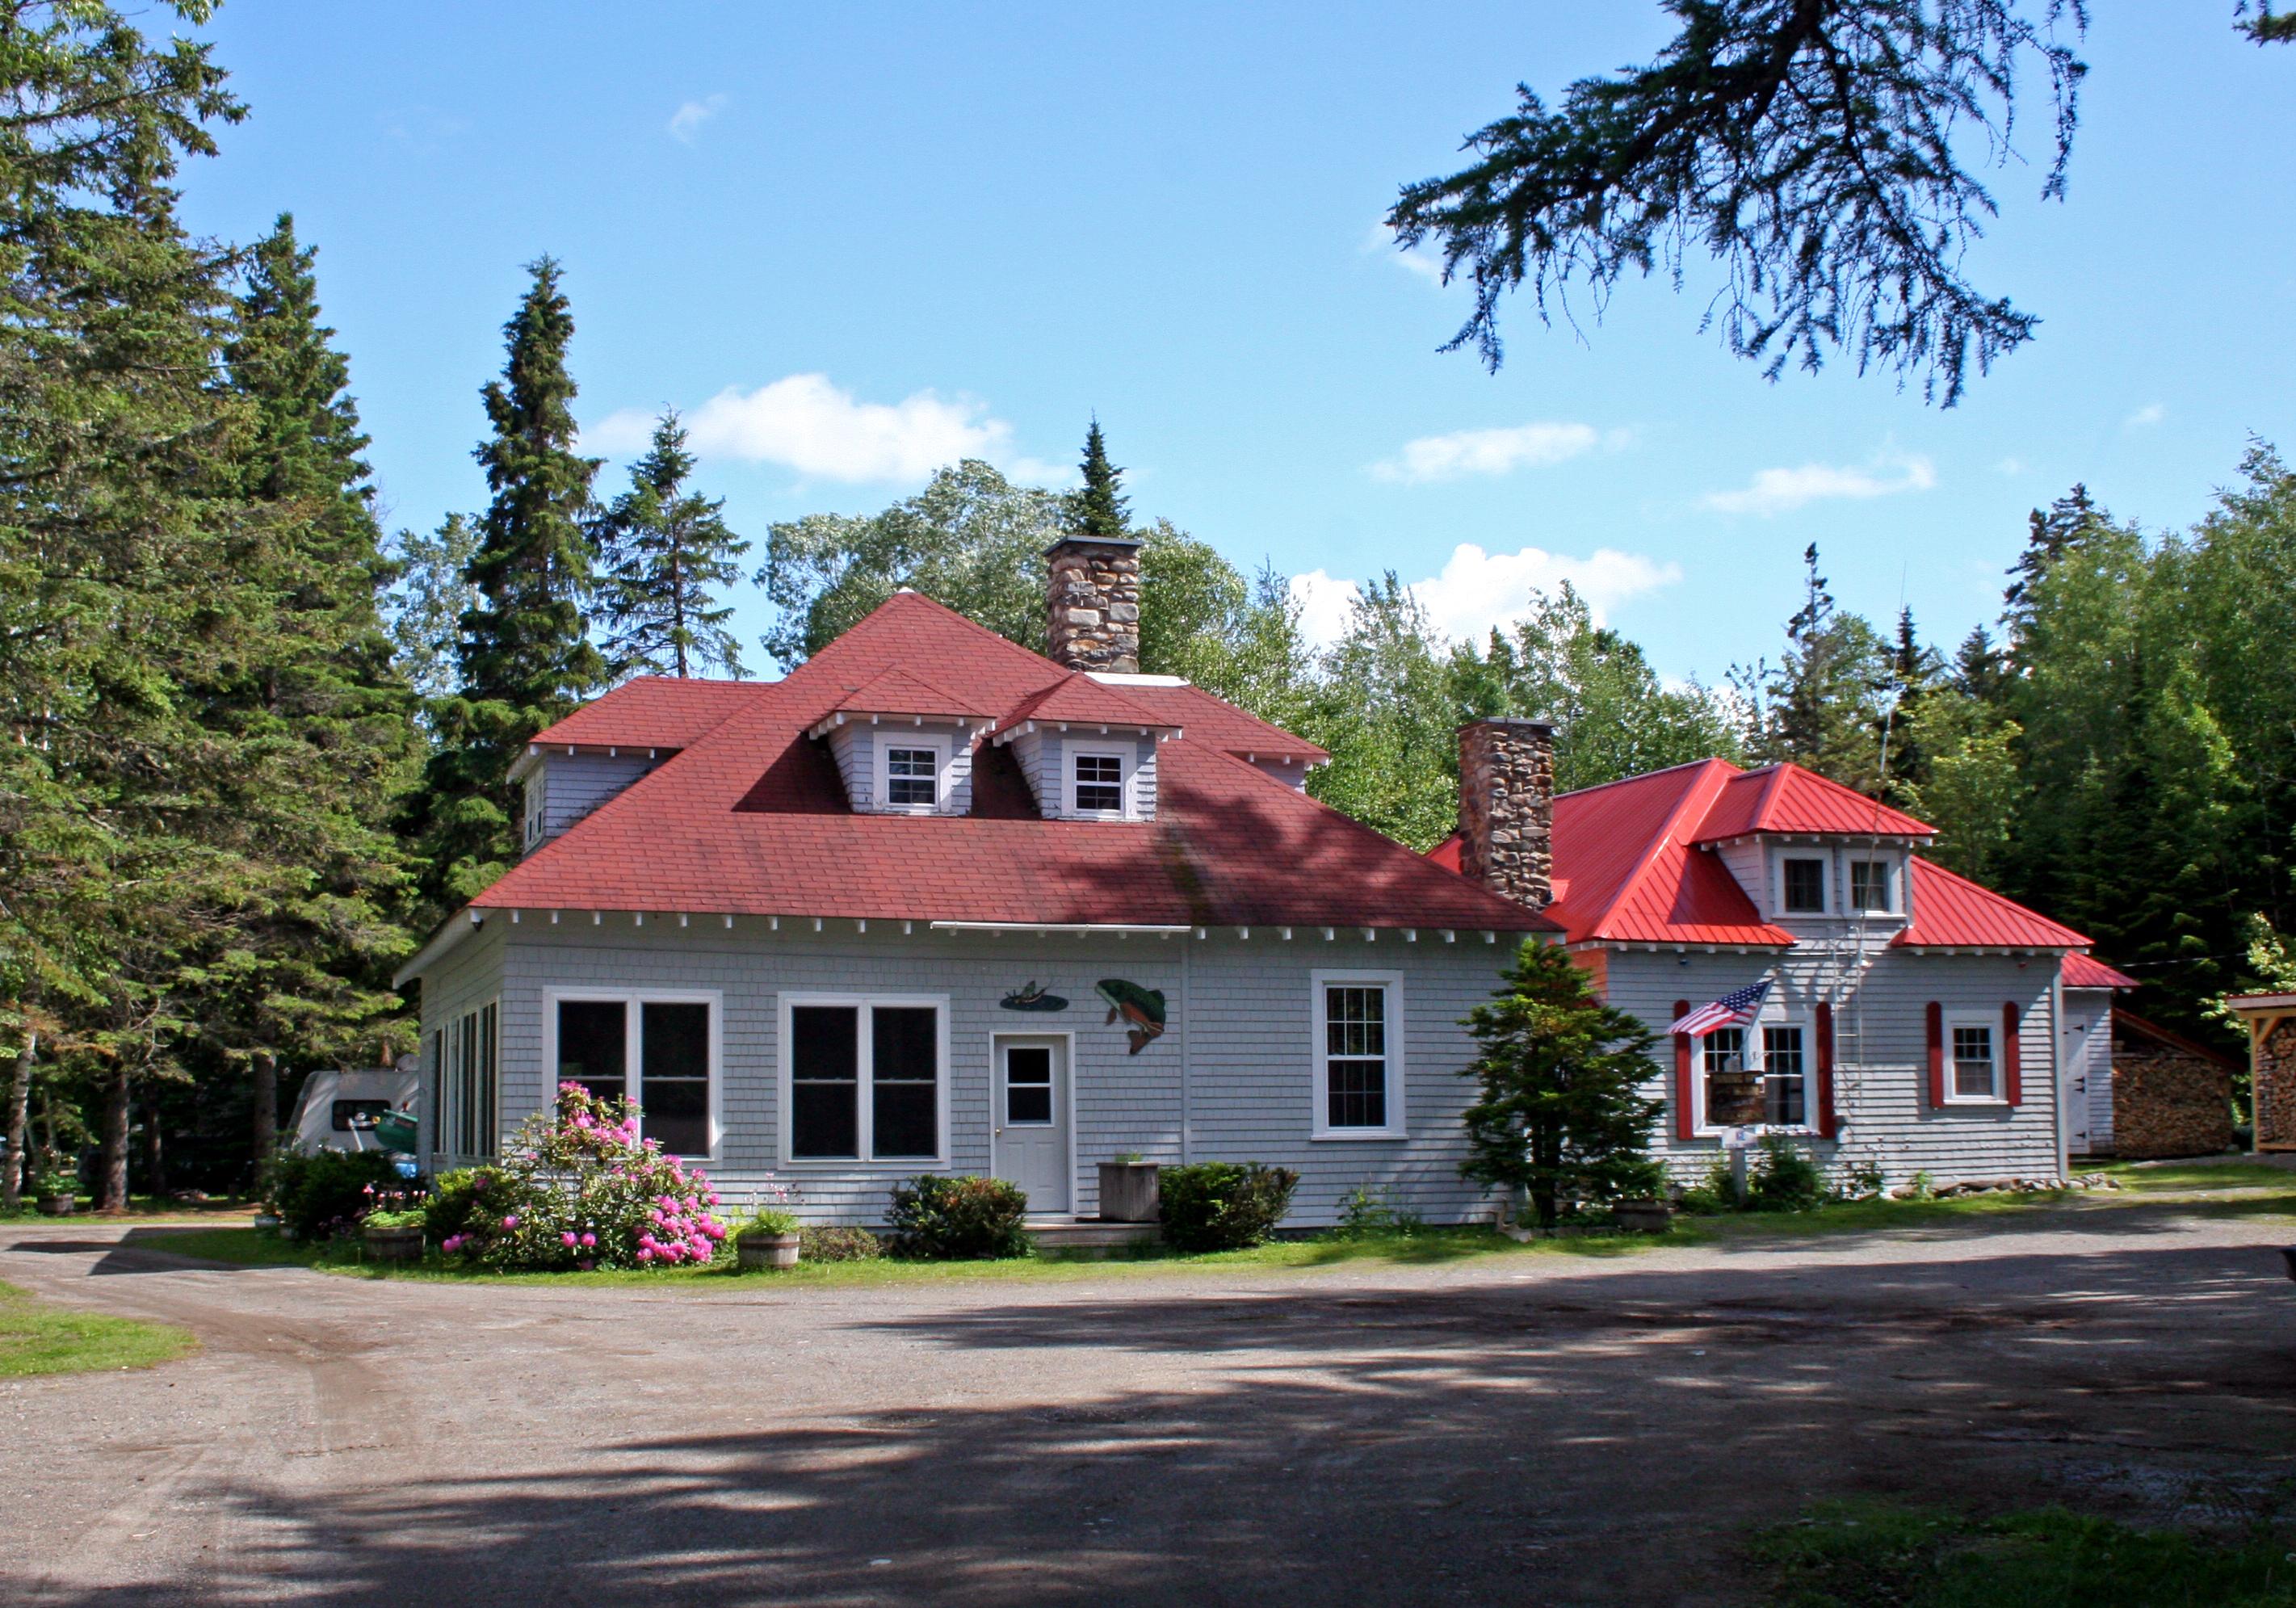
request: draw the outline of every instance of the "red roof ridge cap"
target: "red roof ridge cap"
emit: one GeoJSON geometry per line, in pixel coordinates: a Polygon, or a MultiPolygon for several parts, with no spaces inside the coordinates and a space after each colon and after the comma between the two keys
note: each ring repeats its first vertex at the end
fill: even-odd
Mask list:
{"type": "MultiPolygon", "coordinates": [[[[1701,822],[1731,776],[1719,775],[1719,770],[1742,775],[1729,762],[1715,758],[1695,763],[1708,773],[1693,779],[1637,857],[1627,874],[1618,882],[1610,903],[1588,920],[1587,939],[1606,938],[1603,929],[1651,868],[1655,860],[1684,823],[1685,813],[1697,801],[1697,819],[1701,822]]],[[[1685,838],[1685,849],[1693,847],[1685,838]]]]}

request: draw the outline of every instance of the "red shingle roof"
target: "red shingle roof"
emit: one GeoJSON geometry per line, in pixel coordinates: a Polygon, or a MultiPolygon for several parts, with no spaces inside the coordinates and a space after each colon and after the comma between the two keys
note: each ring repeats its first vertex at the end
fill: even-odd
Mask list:
{"type": "Polygon", "coordinates": [[[2088,955],[2069,954],[2062,958],[2061,976],[2063,987],[2072,989],[2134,989],[2141,985],[2136,980],[2088,955]]]}
{"type": "MultiPolygon", "coordinates": [[[[1558,796],[1554,805],[1552,859],[1554,897],[1546,912],[1563,923],[1569,940],[1770,947],[1792,945],[1793,934],[1760,918],[1754,904],[1716,852],[1704,845],[1755,832],[1911,837],[1930,834],[1929,826],[1792,765],[1745,773],[1726,761],[1710,759],[1558,796]]],[[[1903,945],[1963,948],[2079,948],[2087,938],[1917,857],[1911,857],[1915,922],[1892,941],[1903,945]]],[[[1456,872],[1461,860],[1456,837],[1431,852],[1429,858],[1456,872]]]]}
{"type": "Polygon", "coordinates": [[[1073,672],[1021,700],[998,723],[999,733],[1013,730],[1029,719],[1046,723],[1106,724],[1146,729],[1165,726],[1168,723],[1122,691],[1100,682],[1085,672],[1073,672]]]}
{"type": "Polygon", "coordinates": [[[885,670],[849,693],[833,707],[837,710],[857,713],[957,718],[988,718],[997,712],[973,701],[943,690],[897,667],[885,670]]]}
{"type": "MultiPolygon", "coordinates": [[[[1272,731],[1237,711],[1226,732],[1160,744],[1157,819],[1141,823],[1052,822],[1038,816],[1007,753],[984,746],[976,756],[973,813],[962,817],[853,814],[823,745],[802,734],[886,671],[922,666],[974,701],[1009,710],[1046,692],[1089,700],[1095,721],[1126,701],[1125,723],[1170,726],[1136,693],[1073,675],[915,594],[898,594],[782,681],[742,687],[733,713],[503,876],[473,902],[480,907],[600,909],[1066,924],[1333,925],[1521,931],[1552,930],[1554,923],[1447,872],[1222,751],[1227,733],[1272,731]]],[[[1320,751],[1288,738],[1293,754],[1320,751]]]]}
{"type": "Polygon", "coordinates": [[[684,748],[771,690],[772,683],[639,677],[619,685],[529,740],[536,744],[684,748]]]}
{"type": "Polygon", "coordinates": [[[1919,838],[1934,837],[1934,828],[1833,781],[1792,764],[1782,763],[1732,775],[1700,827],[1697,841],[1716,841],[1756,833],[1875,835],[1919,838]]]}

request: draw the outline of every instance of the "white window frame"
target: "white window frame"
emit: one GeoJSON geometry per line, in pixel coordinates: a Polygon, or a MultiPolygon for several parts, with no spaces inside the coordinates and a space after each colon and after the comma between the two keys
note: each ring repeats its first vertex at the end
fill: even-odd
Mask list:
{"type": "Polygon", "coordinates": [[[502,1123],[501,1007],[499,995],[486,997],[450,1014],[433,1029],[429,1048],[434,1064],[428,1068],[430,1090],[430,1149],[432,1156],[490,1157],[499,1154],[502,1123]],[[472,1023],[472,1035],[481,1069],[492,1066],[492,1133],[480,1119],[475,1148],[449,1147],[447,1139],[459,1137],[466,1118],[465,1096],[474,1091],[463,1087],[464,1077],[471,1071],[463,1054],[464,1023],[472,1023]]]}
{"type": "Polygon", "coordinates": [[[1781,918],[1820,919],[1835,914],[1838,901],[1836,897],[1834,856],[1825,848],[1781,846],[1775,853],[1773,874],[1775,891],[1774,908],[1781,918]],[[1789,860],[1816,860],[1821,867],[1821,907],[1816,910],[1790,909],[1786,903],[1786,865],[1789,860]]]}
{"type": "MultiPolygon", "coordinates": [[[[625,1008],[625,1086],[627,1098],[644,1112],[643,1006],[647,1004],[700,1004],[709,1007],[708,1046],[708,1151],[701,1153],[674,1153],[679,1159],[717,1162],[723,1146],[723,993],[719,990],[565,987],[543,990],[543,1028],[544,1110],[554,1109],[559,1084],[559,1006],[563,1003],[622,1004],[625,1008]]],[[[641,1114],[641,1136],[644,1136],[644,1118],[641,1114]]]]}
{"type": "Polygon", "coordinates": [[[778,996],[776,1009],[777,1114],[776,1152],[781,1166],[808,1173],[834,1172],[900,1175],[946,1168],[950,1164],[950,1124],[955,1078],[951,1056],[951,996],[945,994],[784,992],[778,996]],[[857,1157],[799,1157],[793,1155],[793,1062],[792,1013],[797,1007],[852,1007],[858,1013],[856,1042],[857,1157]],[[931,1008],[936,1011],[937,1090],[935,1155],[873,1160],[873,1014],[874,1007],[931,1008]]]}
{"type": "Polygon", "coordinates": [[[525,783],[522,814],[522,841],[524,852],[531,852],[544,841],[546,813],[546,789],[544,771],[538,767],[525,783]]]}
{"type": "Polygon", "coordinates": [[[1111,820],[1130,818],[1133,813],[1134,781],[1138,761],[1137,752],[1126,745],[1109,743],[1063,743],[1062,757],[1062,793],[1064,813],[1074,818],[1111,820]],[[1076,762],[1084,758],[1113,759],[1118,762],[1120,806],[1116,810],[1086,809],[1078,803],[1079,785],[1076,762]]]}
{"type": "Polygon", "coordinates": [[[1311,1079],[1311,1139],[1321,1142],[1387,1141],[1407,1137],[1405,994],[1404,975],[1398,971],[1312,970],[1308,1002],[1311,1079]],[[1380,987],[1385,991],[1384,1019],[1386,1046],[1385,1108],[1387,1121],[1382,1127],[1334,1127],[1328,1122],[1330,1076],[1325,991],[1328,987],[1380,987]]]}
{"type": "MultiPolygon", "coordinates": [[[[1811,1137],[1818,1132],[1812,1119],[1817,1105],[1815,1017],[1789,1013],[1738,1024],[1747,1070],[1761,1077],[1767,1077],[1764,1031],[1772,1029],[1797,1028],[1802,1035],[1804,1121],[1799,1124],[1759,1123],[1747,1125],[1755,1134],[1811,1137]]],[[[1733,1129],[1712,1121],[1708,1113],[1706,1051],[1709,1034],[1692,1038],[1693,1136],[1716,1139],[1733,1129]]]]}
{"type": "Polygon", "coordinates": [[[1941,1022],[1945,1104],[1979,1106],[2006,1106],[2004,1026],[1999,1015],[1983,1012],[1945,1012],[1941,1022]],[[1992,1075],[1989,1093],[1980,1095],[1958,1093],[1958,1060],[1955,1052],[1956,1028],[1983,1029],[1988,1035],[1992,1075]]]}
{"type": "Polygon", "coordinates": [[[1901,861],[1898,857],[1874,852],[1857,852],[1845,857],[1844,910],[1852,918],[1861,915],[1894,915],[1900,914],[1902,902],[1899,893],[1901,861]],[[1862,908],[1855,904],[1855,869],[1860,863],[1879,866],[1882,874],[1883,905],[1862,908]]]}
{"type": "Polygon", "coordinates": [[[953,743],[948,735],[925,733],[890,734],[880,727],[873,745],[873,807],[881,812],[917,815],[940,814],[947,805],[950,791],[953,743]],[[891,803],[890,797],[890,753],[893,748],[929,750],[935,753],[933,802],[929,805],[891,803]]]}

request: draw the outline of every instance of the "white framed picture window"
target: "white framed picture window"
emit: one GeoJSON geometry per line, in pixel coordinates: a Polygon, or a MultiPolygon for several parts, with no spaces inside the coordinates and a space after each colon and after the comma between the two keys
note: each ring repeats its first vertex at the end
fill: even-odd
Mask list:
{"type": "Polygon", "coordinates": [[[1713,1080],[1718,1074],[1751,1071],[1759,1080],[1763,1113],[1751,1126],[1759,1131],[1797,1134],[1812,1132],[1811,1115],[1815,1109],[1813,1029],[1806,1021],[1789,1018],[1718,1029],[1693,1040],[1698,1075],[1693,1084],[1693,1131],[1702,1136],[1718,1136],[1726,1128],[1714,1118],[1713,1080]]]}
{"type": "Polygon", "coordinates": [[[945,735],[881,735],[875,749],[874,795],[880,808],[894,812],[926,814],[938,812],[946,799],[952,744],[945,735]]]}
{"type": "Polygon", "coordinates": [[[1069,747],[1064,751],[1066,805],[1068,813],[1074,816],[1119,817],[1128,814],[1132,769],[1136,761],[1134,756],[1116,748],[1069,747]]]}
{"type": "Polygon", "coordinates": [[[1317,1139],[1375,1139],[1402,1137],[1406,1134],[1403,980],[1397,972],[1316,971],[1311,973],[1310,1028],[1315,1078],[1312,1136],[1317,1139]]]}
{"type": "Polygon", "coordinates": [[[899,1169],[944,1165],[948,1155],[948,996],[784,994],[779,1003],[780,1153],[783,1163],[883,1164],[899,1169]]]}
{"type": "Polygon", "coordinates": [[[1948,1103],[1998,1103],[2005,1101],[2002,1023],[1990,1014],[1973,1013],[1947,1013],[1942,1025],[1945,1058],[1945,1098],[1948,1103]]]}
{"type": "Polygon", "coordinates": [[[719,1135],[722,997],[717,991],[545,989],[544,998],[544,1061],[550,1072],[548,1098],[554,1102],[559,1086],[576,1082],[603,1101],[626,1098],[640,1108],[640,1136],[656,1140],[665,1153],[703,1160],[716,1157],[719,1135]]]}

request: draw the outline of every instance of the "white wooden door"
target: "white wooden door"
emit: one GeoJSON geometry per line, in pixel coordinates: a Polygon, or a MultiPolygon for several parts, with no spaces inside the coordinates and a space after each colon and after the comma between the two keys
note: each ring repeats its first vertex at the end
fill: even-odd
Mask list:
{"type": "Polygon", "coordinates": [[[2092,1028],[2092,1020],[2087,1013],[2069,1013],[2065,1020],[2062,1066],[2065,1070],[2062,1104],[2067,1121],[2068,1150],[2071,1155],[2091,1154],[2092,1144],[2088,1080],[2090,1074],[2087,1038],[2092,1028]]]}
{"type": "Polygon", "coordinates": [[[1073,1210],[1069,1073],[1066,1039],[1055,1037],[1001,1036],[996,1039],[993,1119],[995,1175],[1015,1183],[1026,1193],[1030,1217],[1067,1215],[1073,1210]]]}

